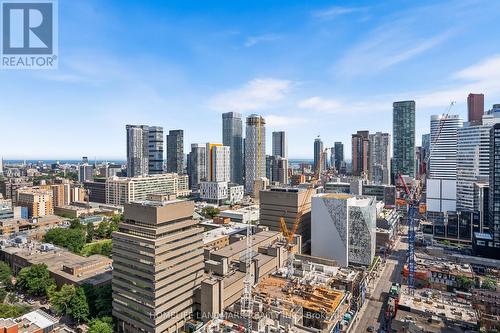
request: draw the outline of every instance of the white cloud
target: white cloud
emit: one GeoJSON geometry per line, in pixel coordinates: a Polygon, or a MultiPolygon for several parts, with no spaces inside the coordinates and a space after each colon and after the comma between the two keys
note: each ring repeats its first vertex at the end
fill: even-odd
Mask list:
{"type": "Polygon", "coordinates": [[[315,11],[311,14],[315,17],[322,18],[330,18],[328,19],[334,18],[338,16],[349,14],[357,12],[361,12],[367,10],[367,7],[348,7],[334,6],[329,8],[321,10],[315,11]]]}
{"type": "Polygon", "coordinates": [[[298,106],[301,108],[315,110],[313,111],[326,112],[331,113],[339,111],[341,107],[341,102],[337,100],[333,99],[328,99],[318,96],[314,96],[298,102],[298,106]]]}
{"type": "Polygon", "coordinates": [[[305,124],[308,120],[304,118],[298,117],[289,116],[271,115],[267,115],[265,116],[264,116],[266,123],[266,125],[272,128],[281,127],[290,127],[296,125],[301,125],[305,124]]]}
{"type": "Polygon", "coordinates": [[[213,97],[209,102],[209,107],[220,112],[231,111],[249,111],[267,108],[284,99],[284,98],[292,86],[292,81],[270,78],[258,78],[250,81],[241,87],[236,89],[225,91],[213,97]]]}
{"type": "Polygon", "coordinates": [[[271,42],[279,39],[281,37],[280,36],[273,34],[263,34],[265,35],[253,36],[248,37],[244,44],[245,47],[251,47],[259,43],[264,42],[271,42]]]}

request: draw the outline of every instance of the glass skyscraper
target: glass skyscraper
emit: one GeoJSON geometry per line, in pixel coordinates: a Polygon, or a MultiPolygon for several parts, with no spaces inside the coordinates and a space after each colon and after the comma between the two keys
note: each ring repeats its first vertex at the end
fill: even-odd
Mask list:
{"type": "Polygon", "coordinates": [[[399,101],[393,103],[393,174],[395,178],[399,173],[410,176],[415,178],[415,101],[399,101]]]}
{"type": "Polygon", "coordinates": [[[244,168],[243,159],[243,146],[242,123],[242,118],[241,113],[233,112],[222,113],[223,127],[222,125],[223,145],[230,147],[231,154],[230,154],[231,182],[243,185],[243,172],[244,168]]]}

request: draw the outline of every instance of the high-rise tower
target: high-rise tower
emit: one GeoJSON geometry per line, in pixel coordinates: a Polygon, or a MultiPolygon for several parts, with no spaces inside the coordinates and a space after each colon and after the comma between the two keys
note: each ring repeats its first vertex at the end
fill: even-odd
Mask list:
{"type": "Polygon", "coordinates": [[[407,175],[415,178],[415,112],[416,110],[415,101],[399,101],[393,103],[393,175],[397,178],[397,174],[407,175]]]}
{"type": "Polygon", "coordinates": [[[265,145],[266,141],[265,130],[265,122],[264,118],[257,114],[253,114],[247,117],[246,122],[245,154],[245,190],[248,194],[253,191],[254,181],[266,176],[266,162],[265,145]]]}
{"type": "Polygon", "coordinates": [[[167,172],[172,173],[182,174],[184,172],[184,168],[183,135],[183,130],[170,130],[167,136],[167,172]]]}
{"type": "Polygon", "coordinates": [[[243,149],[242,118],[241,114],[236,112],[228,112],[222,114],[223,126],[222,124],[223,145],[230,147],[231,155],[230,165],[231,167],[231,182],[243,185],[244,158],[243,157],[244,152],[243,149]]]}
{"type": "Polygon", "coordinates": [[[287,143],[287,137],[286,132],[282,131],[276,131],[272,133],[272,155],[275,156],[279,156],[286,159],[288,158],[287,143]]]}

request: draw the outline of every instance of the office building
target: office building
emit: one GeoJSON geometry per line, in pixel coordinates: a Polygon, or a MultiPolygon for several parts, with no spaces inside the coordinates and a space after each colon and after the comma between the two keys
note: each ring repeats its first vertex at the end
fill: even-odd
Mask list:
{"type": "Polygon", "coordinates": [[[255,114],[253,114],[247,117],[246,122],[245,154],[245,191],[251,194],[254,190],[254,182],[266,176],[266,146],[265,123],[264,118],[255,114]]]}
{"type": "Polygon", "coordinates": [[[489,227],[497,253],[498,258],[499,257],[498,253],[500,246],[500,124],[496,123],[490,130],[490,162],[489,185],[489,227]]]}
{"type": "Polygon", "coordinates": [[[89,181],[93,180],[93,173],[94,169],[92,165],[86,164],[82,164],[78,166],[78,180],[80,183],[84,183],[85,181],[89,181]]]}
{"type": "Polygon", "coordinates": [[[430,124],[431,130],[431,147],[432,155],[429,160],[429,168],[428,177],[435,179],[439,179],[456,180],[457,146],[458,131],[463,125],[463,121],[459,115],[450,114],[446,116],[438,115],[431,116],[431,120],[430,124]]]}
{"type": "Polygon", "coordinates": [[[483,117],[482,122],[465,123],[463,127],[458,129],[457,150],[457,209],[465,209],[474,210],[474,184],[477,182],[488,182],[490,169],[490,129],[495,122],[500,122],[500,117],[495,118],[483,117]]]}
{"type": "Polygon", "coordinates": [[[480,123],[482,119],[482,117],[484,113],[484,94],[476,94],[470,93],[468,96],[467,100],[468,116],[468,122],[475,123],[480,123]]]}
{"type": "Polygon", "coordinates": [[[38,188],[27,188],[18,190],[17,195],[17,200],[16,205],[28,208],[28,218],[36,218],[54,214],[54,210],[51,190],[46,190],[38,188]]]}
{"type": "Polygon", "coordinates": [[[312,246],[311,251],[312,256],[335,260],[340,266],[345,267],[352,264],[367,266],[371,265],[375,256],[377,207],[375,198],[345,194],[330,193],[314,195],[312,199],[311,220],[311,242],[312,246]]]}
{"type": "Polygon", "coordinates": [[[341,168],[341,166],[344,161],[344,147],[342,142],[335,142],[334,145],[334,153],[335,169],[339,172],[341,168]]]}
{"type": "Polygon", "coordinates": [[[148,131],[148,126],[144,125],[126,125],[127,139],[127,176],[129,177],[144,176],[148,174],[149,160],[149,153],[148,142],[149,138],[148,131]]]}
{"type": "Polygon", "coordinates": [[[369,147],[370,149],[369,132],[367,131],[358,131],[357,133],[352,135],[352,174],[355,176],[359,176],[368,175],[369,171],[370,160],[370,156],[369,147]]]}
{"type": "Polygon", "coordinates": [[[393,168],[392,166],[393,179],[397,178],[398,174],[406,175],[411,177],[415,177],[415,101],[401,101],[393,103],[393,168]]]}
{"type": "Polygon", "coordinates": [[[164,152],[164,146],[163,127],[152,126],[148,128],[148,170],[149,174],[163,174],[164,152]]]}
{"type": "Polygon", "coordinates": [[[321,172],[325,170],[324,165],[324,163],[327,161],[323,161],[323,157],[324,147],[323,143],[319,136],[315,139],[314,144],[314,158],[313,171],[319,175],[321,174],[321,172]]]}
{"type": "Polygon", "coordinates": [[[272,155],[287,159],[288,158],[287,137],[286,132],[282,131],[274,131],[276,132],[272,132],[272,155]]]}
{"type": "Polygon", "coordinates": [[[189,181],[189,189],[193,190],[197,189],[200,183],[206,179],[207,160],[206,144],[191,144],[191,151],[188,155],[188,166],[187,166],[189,181]]]}
{"type": "Polygon", "coordinates": [[[369,137],[369,179],[375,183],[386,184],[391,184],[391,173],[390,169],[391,163],[391,139],[390,134],[386,133],[377,132],[374,134],[370,134],[369,137]]]}
{"type": "Polygon", "coordinates": [[[230,173],[231,175],[231,182],[243,185],[244,162],[243,135],[243,123],[241,114],[236,112],[228,112],[222,114],[223,126],[223,145],[229,147],[231,151],[231,163],[230,161],[231,169],[230,173]]]}
{"type": "Polygon", "coordinates": [[[180,332],[186,322],[192,315],[194,311],[195,294],[204,277],[203,248],[203,230],[193,218],[194,206],[193,201],[172,200],[167,201],[162,198],[126,204],[124,208],[124,221],[120,223],[119,230],[113,233],[113,315],[117,320],[118,332],[149,332],[153,333],[180,332]]]}
{"type": "Polygon", "coordinates": [[[216,144],[206,143],[206,151],[207,155],[206,160],[206,181],[213,182],[230,182],[231,179],[230,174],[230,158],[231,154],[230,147],[224,146],[220,144],[216,144]]]}
{"type": "Polygon", "coordinates": [[[88,181],[83,184],[84,188],[88,194],[90,203],[91,202],[102,203],[106,203],[106,178],[97,178],[93,181],[88,181]]]}
{"type": "Polygon", "coordinates": [[[184,153],[183,146],[184,148],[183,135],[183,130],[170,130],[167,136],[167,173],[176,173],[180,175],[184,173],[184,153]]]}
{"type": "Polygon", "coordinates": [[[311,231],[311,196],[317,191],[308,194],[308,190],[301,188],[272,188],[269,190],[260,191],[259,197],[260,199],[259,205],[260,209],[260,225],[267,226],[272,231],[281,231],[280,219],[283,218],[288,230],[293,230],[297,216],[300,220],[296,234],[300,235],[302,239],[302,252],[306,253],[310,253],[311,231]]]}
{"type": "Polygon", "coordinates": [[[187,175],[180,175],[173,173],[167,173],[169,174],[154,175],[142,177],[134,177],[130,178],[126,177],[114,177],[106,180],[106,203],[113,205],[123,205],[130,202],[144,200],[150,195],[154,194],[184,196],[188,196],[190,193],[187,175]]]}

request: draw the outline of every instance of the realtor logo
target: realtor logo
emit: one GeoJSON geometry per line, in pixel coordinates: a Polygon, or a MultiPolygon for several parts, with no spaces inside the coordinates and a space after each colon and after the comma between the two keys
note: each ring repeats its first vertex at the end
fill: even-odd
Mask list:
{"type": "Polygon", "coordinates": [[[30,69],[53,69],[57,68],[58,59],[57,52],[57,12],[56,3],[51,0],[29,1],[13,0],[5,1],[1,1],[1,22],[0,26],[1,30],[1,68],[30,69]]]}

